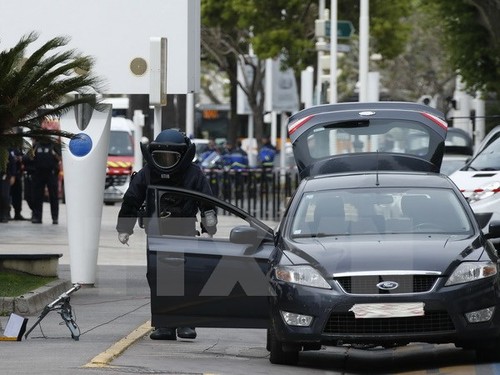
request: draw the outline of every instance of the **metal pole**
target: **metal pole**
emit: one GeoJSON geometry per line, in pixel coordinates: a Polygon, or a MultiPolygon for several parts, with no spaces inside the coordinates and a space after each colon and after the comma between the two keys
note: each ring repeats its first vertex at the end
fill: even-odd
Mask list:
{"type": "Polygon", "coordinates": [[[140,144],[142,139],[143,133],[143,128],[145,124],[145,117],[141,109],[134,110],[133,120],[135,129],[134,130],[134,170],[138,170],[142,169],[143,165],[143,158],[141,149],[140,144]]]}
{"type": "Polygon", "coordinates": [[[337,103],[337,18],[337,0],[331,0],[330,21],[330,92],[329,103],[337,103]]]}
{"type": "Polygon", "coordinates": [[[476,120],[476,125],[474,133],[474,147],[476,148],[483,139],[485,135],[485,103],[482,97],[482,92],[477,90],[476,95],[474,101],[475,115],[476,117],[475,122],[476,120]]]}
{"type": "Polygon", "coordinates": [[[191,93],[187,93],[186,98],[186,135],[189,137],[195,137],[194,126],[194,95],[191,91],[191,93]]]}
{"type": "MultiPolygon", "coordinates": [[[[323,55],[323,51],[318,51],[317,56],[317,71],[316,94],[316,104],[321,104],[321,93],[322,89],[321,80],[322,73],[321,64],[321,59],[323,55]]],[[[325,7],[325,0],[319,0],[319,11],[318,18],[320,19],[324,19],[325,7]]],[[[318,43],[324,43],[324,38],[320,37],[319,39],[318,37],[318,43]]]]}
{"type": "Polygon", "coordinates": [[[369,0],[360,0],[360,25],[359,48],[359,102],[366,102],[368,99],[368,81],[369,59],[369,0]]]}

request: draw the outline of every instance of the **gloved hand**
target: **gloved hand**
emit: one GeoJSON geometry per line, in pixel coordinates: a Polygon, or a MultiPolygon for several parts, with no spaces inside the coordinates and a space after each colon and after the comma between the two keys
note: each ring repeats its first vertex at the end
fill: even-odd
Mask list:
{"type": "Polygon", "coordinates": [[[126,245],[129,246],[128,242],[130,235],[127,233],[118,233],[118,238],[121,243],[126,245]]]}
{"type": "Polygon", "coordinates": [[[201,219],[202,229],[206,230],[210,235],[212,235],[216,233],[217,229],[216,224],[217,226],[217,217],[215,211],[216,210],[209,210],[204,212],[201,219]]]}
{"type": "Polygon", "coordinates": [[[206,238],[213,238],[213,235],[210,234],[206,232],[205,232],[201,234],[201,237],[206,238]]]}

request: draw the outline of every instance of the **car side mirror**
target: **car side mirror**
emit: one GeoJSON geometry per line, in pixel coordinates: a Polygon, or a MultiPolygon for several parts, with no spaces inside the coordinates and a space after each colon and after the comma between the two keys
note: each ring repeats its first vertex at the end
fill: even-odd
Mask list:
{"type": "Polygon", "coordinates": [[[230,242],[237,244],[243,244],[256,245],[260,242],[260,238],[259,238],[257,229],[249,226],[236,226],[231,230],[230,235],[230,242]]]}
{"type": "Polygon", "coordinates": [[[488,228],[488,233],[486,234],[487,238],[491,239],[494,238],[500,238],[500,221],[494,220],[496,221],[491,221],[488,228]]]}

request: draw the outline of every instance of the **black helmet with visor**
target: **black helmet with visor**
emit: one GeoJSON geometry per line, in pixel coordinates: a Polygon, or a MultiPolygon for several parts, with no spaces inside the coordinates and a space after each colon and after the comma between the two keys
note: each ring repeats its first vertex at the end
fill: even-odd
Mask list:
{"type": "Polygon", "coordinates": [[[155,169],[162,173],[167,173],[171,174],[186,169],[193,159],[195,154],[195,146],[187,136],[175,129],[167,129],[158,134],[154,141],[147,146],[148,151],[145,156],[148,162],[155,169]]]}

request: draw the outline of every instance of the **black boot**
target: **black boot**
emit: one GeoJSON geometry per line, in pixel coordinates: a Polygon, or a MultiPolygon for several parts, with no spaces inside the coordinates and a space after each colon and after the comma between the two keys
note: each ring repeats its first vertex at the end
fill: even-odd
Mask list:
{"type": "Polygon", "coordinates": [[[167,328],[163,327],[161,328],[157,328],[150,334],[150,338],[154,340],[176,340],[176,332],[175,328],[167,328]]]}
{"type": "Polygon", "coordinates": [[[197,336],[197,334],[194,327],[179,327],[177,330],[177,334],[179,338],[190,339],[195,339],[197,336]]]}

